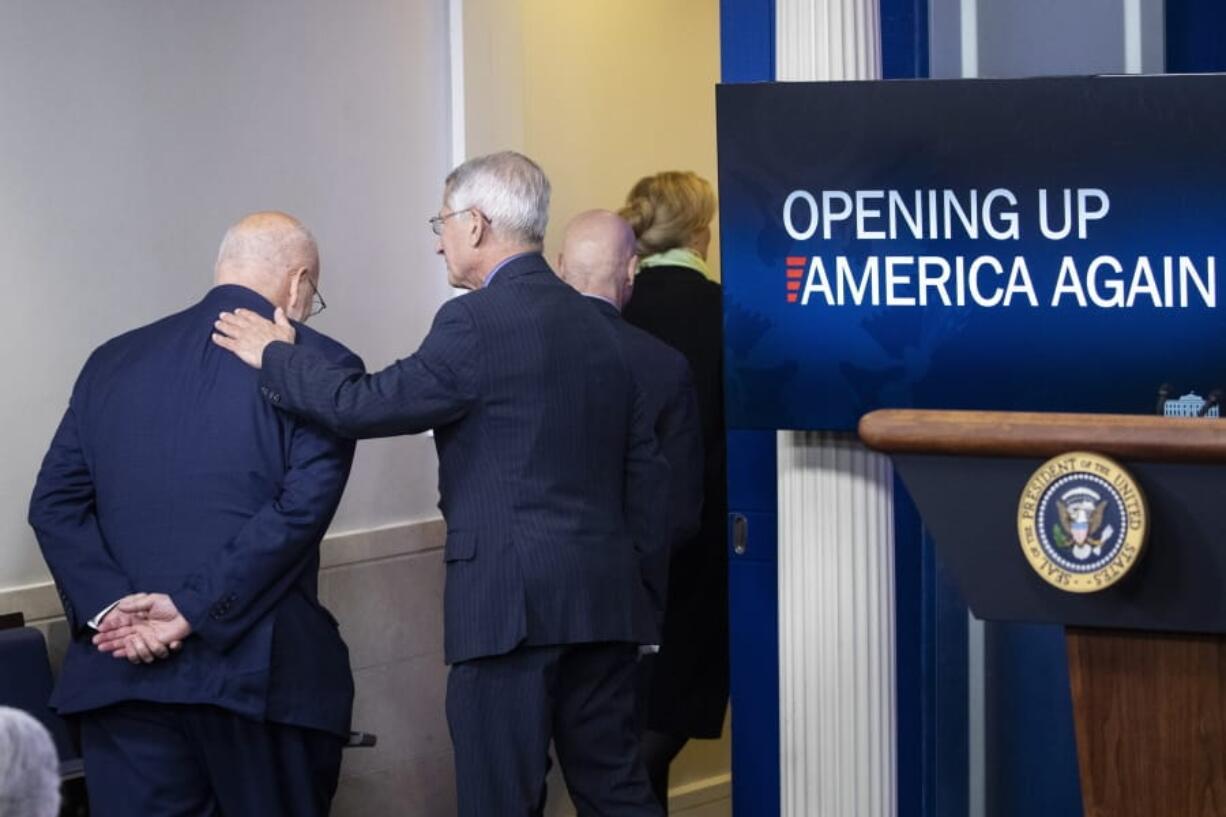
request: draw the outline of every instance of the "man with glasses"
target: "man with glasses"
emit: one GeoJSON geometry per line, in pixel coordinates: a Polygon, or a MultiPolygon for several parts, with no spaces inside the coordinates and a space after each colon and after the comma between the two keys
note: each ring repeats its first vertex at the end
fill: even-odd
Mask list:
{"type": "MultiPolygon", "coordinates": [[[[51,703],[63,714],[79,714],[91,812],[98,817],[197,814],[326,816],[337,784],[342,746],[350,726],[353,686],[347,651],[334,620],[317,599],[319,546],[347,481],[354,445],[307,421],[274,410],[258,393],[256,374],[209,341],[213,323],[221,312],[241,307],[269,317],[277,310],[300,321],[321,310],[318,251],[309,230],[289,215],[268,212],[249,215],[228,230],[217,257],[214,286],[196,306],[104,343],[86,362],[37,479],[29,516],[58,589],[73,638],[51,703]]],[[[362,362],[336,342],[297,323],[298,343],[333,364],[361,370],[362,362]]]]}
{"type": "Polygon", "coordinates": [[[321,294],[316,280],[308,278],[307,280],[311,287],[312,291],[312,298],[311,305],[307,313],[301,320],[305,322],[308,318],[316,316],[326,309],[326,303],[321,294]]]}
{"type": "Polygon", "coordinates": [[[418,351],[372,376],[331,362],[302,343],[291,325],[240,311],[219,320],[216,341],[262,371],[261,382],[271,403],[358,439],[435,430],[440,472],[440,507],[446,520],[445,654],[450,665],[446,710],[454,746],[459,810],[461,817],[525,817],[536,812],[551,738],[580,814],[660,816],[640,760],[634,714],[637,646],[657,639],[653,610],[643,584],[643,566],[667,546],[660,533],[667,467],[659,455],[642,399],[610,323],[551,271],[541,252],[548,216],[549,184],[539,166],[520,154],[507,152],[473,159],[455,169],[445,181],[442,208],[431,222],[451,285],[472,291],[443,305],[418,351]]]}

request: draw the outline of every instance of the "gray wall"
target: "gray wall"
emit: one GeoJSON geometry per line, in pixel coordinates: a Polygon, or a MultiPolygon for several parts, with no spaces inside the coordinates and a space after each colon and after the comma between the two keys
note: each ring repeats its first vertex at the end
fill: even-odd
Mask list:
{"type": "Polygon", "coordinates": [[[933,78],[963,77],[963,22],[969,12],[977,24],[970,38],[977,56],[977,77],[1000,78],[1051,75],[1128,73],[1126,26],[1130,13],[1136,26],[1141,73],[1162,73],[1164,58],[1163,0],[930,0],[930,73],[933,78]]]}
{"type": "MultiPolygon", "coordinates": [[[[8,0],[0,4],[0,280],[6,311],[0,366],[8,379],[0,399],[4,457],[0,460],[0,588],[44,581],[47,575],[24,517],[35,471],[66,403],[71,384],[89,351],[110,336],[191,304],[208,289],[216,246],[226,226],[246,211],[282,208],[302,218],[316,232],[323,254],[322,290],[330,306],[314,325],[346,342],[374,368],[410,352],[425,333],[432,314],[449,293],[425,219],[436,212],[450,157],[447,0],[259,0],[116,0],[85,3],[68,0],[8,0]]],[[[355,472],[333,529],[353,530],[435,515],[435,459],[429,438],[360,444],[355,472]]]]}

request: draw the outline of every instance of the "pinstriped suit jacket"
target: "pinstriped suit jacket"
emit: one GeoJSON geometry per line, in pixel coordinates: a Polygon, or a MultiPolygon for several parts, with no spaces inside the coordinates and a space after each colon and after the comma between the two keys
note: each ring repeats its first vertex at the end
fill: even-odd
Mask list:
{"type": "Polygon", "coordinates": [[[541,255],[534,254],[508,262],[486,288],[447,302],[417,352],[372,375],[337,365],[311,349],[278,343],[264,351],[262,383],[266,398],[286,410],[305,415],[344,436],[362,439],[435,430],[440,476],[440,506],[448,527],[446,546],[445,651],[448,663],[505,653],[518,646],[609,641],[648,643],[659,637],[641,572],[667,544],[663,531],[668,467],[657,451],[650,418],[611,324],[552,272],[541,255]]]}

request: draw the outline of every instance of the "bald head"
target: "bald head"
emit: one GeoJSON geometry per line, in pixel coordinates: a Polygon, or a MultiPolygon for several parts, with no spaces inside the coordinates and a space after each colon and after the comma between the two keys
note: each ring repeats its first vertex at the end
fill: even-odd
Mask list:
{"type": "Polygon", "coordinates": [[[318,265],[318,254],[313,236],[301,222],[286,213],[266,211],[249,214],[230,227],[224,237],[218,253],[217,267],[260,272],[280,270],[300,265],[309,266],[313,271],[318,265]]]}
{"type": "Polygon", "coordinates": [[[629,300],[635,268],[637,264],[635,236],[629,224],[614,213],[604,210],[591,210],[576,216],[567,226],[559,258],[559,276],[577,290],[585,294],[599,296],[613,302],[620,308],[629,300]]]}
{"type": "Polygon", "coordinates": [[[254,290],[285,311],[292,319],[303,320],[307,316],[319,278],[319,255],[314,237],[302,223],[288,214],[275,211],[264,211],[247,215],[228,229],[219,249],[215,270],[215,279],[218,284],[236,284],[254,290]]]}

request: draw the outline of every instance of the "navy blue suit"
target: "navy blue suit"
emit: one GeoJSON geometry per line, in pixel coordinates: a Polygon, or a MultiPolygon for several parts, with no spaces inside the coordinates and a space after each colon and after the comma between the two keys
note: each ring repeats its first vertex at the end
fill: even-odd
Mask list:
{"type": "MultiPolygon", "coordinates": [[[[232,794],[227,775],[204,772],[181,804],[164,800],[178,795],[141,788],[158,784],[158,767],[125,770],[124,757],[172,758],[175,752],[152,744],[171,735],[226,735],[248,747],[261,739],[260,726],[277,723],[278,741],[302,739],[336,757],[350,724],[353,687],[346,649],[333,618],[317,601],[319,545],[339,501],[350,469],[354,445],[310,423],[275,411],[257,392],[257,374],[209,340],[218,312],[244,307],[270,316],[273,307],[257,293],[239,286],[218,286],[194,307],[108,341],[90,356],[73,390],[70,404],[43,463],[31,501],[30,519],[61,596],[73,637],[51,702],[63,714],[84,713],[85,757],[95,814],[208,814],[213,807],[237,814],[251,808],[289,809],[285,801],[260,800],[265,793],[232,794]],[[134,665],[95,650],[87,620],[124,595],[137,591],[168,593],[193,628],[179,653],[150,665],[134,665]],[[213,712],[222,723],[182,723],[213,712]]],[[[313,791],[323,810],[295,805],[294,813],[325,813],[336,780],[313,781],[309,764],[270,769],[260,753],[246,759],[241,746],[191,746],[177,760],[194,755],[200,767],[222,768],[206,754],[220,748],[243,775],[268,776],[283,785],[313,791]]],[[[336,363],[361,368],[361,361],[333,340],[300,326],[299,342],[336,363]]],[[[185,768],[162,768],[183,789],[185,768]]]]}
{"type": "Polygon", "coordinates": [[[435,430],[440,476],[440,507],[446,520],[445,654],[452,667],[447,707],[456,754],[460,810],[463,815],[532,814],[543,781],[545,748],[553,736],[572,792],[582,807],[605,815],[656,814],[638,758],[633,719],[634,645],[655,642],[659,631],[643,572],[668,545],[661,529],[667,466],[657,452],[650,418],[613,327],[549,269],[538,253],[507,262],[485,288],[446,302],[417,352],[372,375],[336,364],[314,350],[274,342],[264,352],[262,384],[270,401],[347,436],[365,438],[435,430]]]}
{"type": "MultiPolygon", "coordinates": [[[[609,321],[616,333],[642,393],[646,414],[652,421],[660,452],[669,467],[667,513],[663,529],[669,546],[660,550],[654,560],[644,564],[644,580],[649,590],[662,637],[666,614],[670,564],[674,551],[697,534],[701,523],[704,481],[702,426],[690,366],[682,354],[648,333],[627,323],[613,304],[601,298],[589,296],[589,303],[609,321]]],[[[639,728],[645,728],[656,661],[656,655],[645,655],[640,658],[637,674],[639,728]]],[[[655,773],[659,765],[653,745],[645,738],[641,750],[657,801],[667,807],[667,761],[663,762],[665,774],[660,776],[655,773]]],[[[546,798],[543,794],[537,815],[543,814],[546,798]]]]}
{"type": "Polygon", "coordinates": [[[668,546],[660,550],[657,559],[646,567],[645,580],[651,594],[658,625],[662,628],[667,594],[670,558],[674,549],[697,534],[702,518],[704,474],[702,427],[690,366],[682,354],[650,334],[626,322],[616,307],[600,298],[590,297],[589,301],[610,323],[616,332],[643,396],[646,414],[651,418],[660,453],[669,466],[665,536],[668,546]]]}

